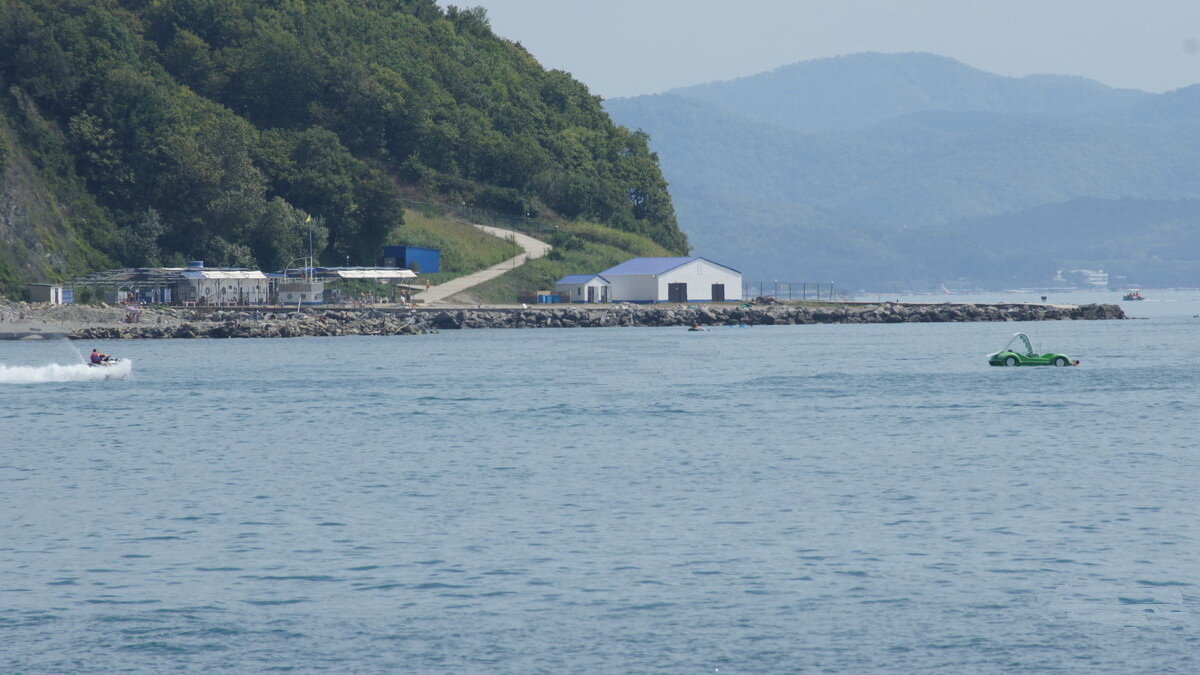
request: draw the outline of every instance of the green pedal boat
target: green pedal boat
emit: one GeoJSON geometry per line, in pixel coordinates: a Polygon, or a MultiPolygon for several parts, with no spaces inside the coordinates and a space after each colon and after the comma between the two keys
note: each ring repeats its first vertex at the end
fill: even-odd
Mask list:
{"type": "Polygon", "coordinates": [[[1016,333],[1004,348],[997,352],[988,355],[988,363],[992,366],[1055,366],[1062,367],[1079,365],[1079,361],[1071,359],[1063,354],[1053,353],[1040,354],[1036,353],[1028,336],[1023,333],[1016,333]],[[1019,342],[1023,344],[1013,348],[1014,344],[1019,342]]]}

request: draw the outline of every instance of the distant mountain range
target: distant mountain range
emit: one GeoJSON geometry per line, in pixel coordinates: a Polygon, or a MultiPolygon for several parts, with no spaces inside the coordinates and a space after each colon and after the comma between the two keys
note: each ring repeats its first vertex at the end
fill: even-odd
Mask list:
{"type": "Polygon", "coordinates": [[[795,64],[755,76],[673,90],[663,94],[607,101],[606,107],[617,123],[647,131],[663,165],[682,222],[697,252],[742,269],[748,279],[831,280],[867,288],[927,288],[942,285],[1001,287],[1042,283],[1063,267],[1100,267],[1143,284],[1200,284],[1200,154],[1200,85],[1160,95],[1112,88],[1084,78],[1056,76],[1002,77],[930,54],[862,54],[795,64]]]}

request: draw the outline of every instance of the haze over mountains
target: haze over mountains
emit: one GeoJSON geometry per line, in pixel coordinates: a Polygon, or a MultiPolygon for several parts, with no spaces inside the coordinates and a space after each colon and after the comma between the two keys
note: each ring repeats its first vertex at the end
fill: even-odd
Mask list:
{"type": "Polygon", "coordinates": [[[696,251],[743,269],[748,279],[833,280],[868,288],[995,287],[1044,284],[1059,269],[1102,268],[1141,284],[1196,284],[1200,273],[1200,241],[1193,233],[1200,222],[1200,85],[1160,95],[1110,88],[1085,78],[1061,76],[1000,77],[930,54],[863,54],[794,64],[755,76],[673,90],[663,94],[607,101],[606,106],[616,122],[649,132],[668,179],[678,212],[696,251]]]}

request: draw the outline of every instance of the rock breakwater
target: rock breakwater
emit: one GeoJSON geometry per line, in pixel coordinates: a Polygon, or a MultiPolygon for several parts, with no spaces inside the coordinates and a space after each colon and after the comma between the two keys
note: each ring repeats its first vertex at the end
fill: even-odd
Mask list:
{"type": "Polygon", "coordinates": [[[166,309],[159,312],[167,321],[151,325],[89,326],[69,333],[75,339],[232,338],[252,338],[363,335],[416,335],[440,330],[502,328],[551,328],[641,326],[658,327],[692,325],[780,325],[876,323],[983,322],[1125,319],[1123,311],[1116,305],[1059,306],[1032,304],[956,304],[844,303],[816,304],[762,303],[742,306],[722,305],[683,307],[620,305],[605,307],[472,308],[468,309],[408,308],[352,310],[320,309],[271,312],[245,312],[166,309]]]}

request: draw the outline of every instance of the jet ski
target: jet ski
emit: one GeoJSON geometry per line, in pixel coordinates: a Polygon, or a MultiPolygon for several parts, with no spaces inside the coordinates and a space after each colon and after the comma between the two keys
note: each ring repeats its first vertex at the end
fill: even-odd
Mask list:
{"type": "Polygon", "coordinates": [[[118,357],[110,356],[105,355],[100,361],[95,363],[91,362],[86,364],[90,367],[109,367],[117,365],[121,363],[122,359],[118,357]]]}

